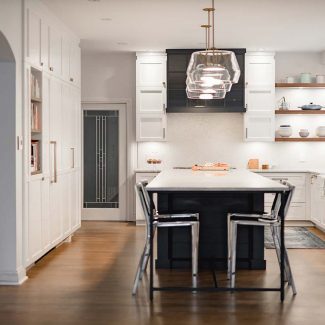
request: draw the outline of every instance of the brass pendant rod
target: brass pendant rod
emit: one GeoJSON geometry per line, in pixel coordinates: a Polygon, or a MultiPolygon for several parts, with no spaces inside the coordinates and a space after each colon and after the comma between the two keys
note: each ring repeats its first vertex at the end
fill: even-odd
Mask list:
{"type": "Polygon", "coordinates": [[[213,10],[212,17],[212,44],[213,52],[214,54],[215,46],[215,7],[214,0],[212,0],[212,6],[213,10]]]}

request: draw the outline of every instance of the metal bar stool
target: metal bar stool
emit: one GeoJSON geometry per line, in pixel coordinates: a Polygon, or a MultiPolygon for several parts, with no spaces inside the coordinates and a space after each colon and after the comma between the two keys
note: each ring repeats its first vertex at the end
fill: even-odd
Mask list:
{"type": "MultiPolygon", "coordinates": [[[[156,209],[154,215],[153,230],[153,234],[155,234],[155,230],[159,227],[191,227],[192,245],[192,283],[193,287],[197,287],[198,259],[199,231],[199,216],[197,213],[175,214],[160,215],[156,209]]],[[[135,185],[135,190],[142,207],[145,218],[146,228],[146,239],[144,247],[137,269],[133,287],[132,294],[136,294],[139,282],[142,278],[147,266],[150,254],[149,255],[150,249],[150,199],[147,191],[145,187],[148,184],[145,182],[140,182],[135,185]]]]}
{"type": "MultiPolygon", "coordinates": [[[[281,208],[281,193],[276,193],[272,206],[270,214],[265,213],[261,214],[252,214],[230,213],[228,215],[228,279],[230,279],[230,284],[231,288],[235,288],[236,258],[237,231],[238,225],[241,225],[270,227],[272,236],[274,243],[279,264],[281,266],[280,254],[281,242],[279,233],[281,221],[279,212],[281,208]]],[[[297,293],[293,277],[287,252],[285,248],[284,257],[284,267],[286,280],[291,287],[294,295],[297,293]]],[[[281,182],[288,187],[288,191],[284,191],[283,209],[284,217],[286,217],[294,191],[294,186],[293,186],[287,182],[281,182]]]]}

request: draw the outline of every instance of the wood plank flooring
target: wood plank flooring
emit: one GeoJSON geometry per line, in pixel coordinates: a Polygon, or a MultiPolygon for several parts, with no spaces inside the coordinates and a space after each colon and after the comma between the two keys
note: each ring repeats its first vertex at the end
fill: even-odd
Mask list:
{"type": "MultiPolygon", "coordinates": [[[[136,227],[132,224],[105,222],[83,222],[82,227],[73,238],[71,243],[65,243],[40,260],[28,273],[29,280],[19,287],[0,286],[0,325],[28,324],[108,324],[112,325],[137,324],[177,325],[216,324],[261,324],[265,325],[286,324],[290,325],[311,324],[316,325],[325,323],[325,250],[319,249],[289,250],[292,265],[299,295],[294,298],[289,290],[284,304],[280,303],[279,294],[271,292],[255,293],[175,293],[155,293],[155,301],[150,305],[147,292],[148,278],[144,278],[136,297],[130,296],[134,274],[143,243],[144,227],[136,227]]],[[[277,286],[279,281],[279,271],[274,250],[266,250],[267,264],[267,271],[238,271],[238,285],[264,286],[277,286]]],[[[161,284],[189,284],[191,280],[189,271],[164,270],[158,272],[154,280],[161,284]]],[[[212,284],[211,272],[205,271],[199,274],[200,285],[212,284]]],[[[225,273],[217,273],[220,284],[226,285],[225,273]]]]}

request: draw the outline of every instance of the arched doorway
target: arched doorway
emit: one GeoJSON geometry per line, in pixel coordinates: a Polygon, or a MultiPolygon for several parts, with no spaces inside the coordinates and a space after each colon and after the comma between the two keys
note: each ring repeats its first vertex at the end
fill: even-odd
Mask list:
{"type": "Polygon", "coordinates": [[[21,245],[21,239],[18,241],[16,211],[16,121],[16,64],[14,55],[9,43],[4,35],[0,30],[0,284],[16,284],[21,282],[21,276],[20,271],[17,266],[17,245],[21,245]]]}

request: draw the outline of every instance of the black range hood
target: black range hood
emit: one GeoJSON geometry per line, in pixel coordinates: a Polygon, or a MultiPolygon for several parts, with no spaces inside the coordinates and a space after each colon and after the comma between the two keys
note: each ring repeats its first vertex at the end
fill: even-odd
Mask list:
{"type": "Polygon", "coordinates": [[[239,66],[241,71],[241,75],[238,83],[233,85],[231,90],[224,99],[212,100],[200,100],[188,99],[185,91],[186,85],[186,72],[190,59],[192,53],[200,49],[166,49],[167,57],[167,113],[181,113],[226,112],[245,112],[245,57],[246,49],[226,49],[234,52],[237,58],[239,66]]]}

